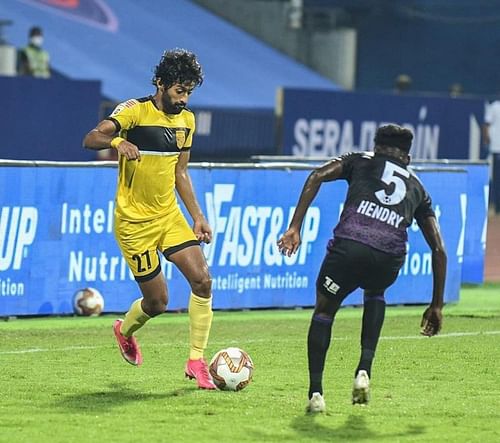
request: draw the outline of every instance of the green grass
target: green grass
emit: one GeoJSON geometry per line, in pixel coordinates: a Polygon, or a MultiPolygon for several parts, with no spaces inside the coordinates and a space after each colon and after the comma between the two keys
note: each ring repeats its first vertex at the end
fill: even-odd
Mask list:
{"type": "Polygon", "coordinates": [[[115,345],[111,330],[112,317],[22,319],[0,323],[0,442],[235,442],[239,441],[262,442],[364,441],[389,442],[499,442],[500,380],[498,366],[500,358],[500,287],[491,285],[478,288],[463,288],[460,304],[446,306],[444,327],[441,335],[430,339],[417,336],[423,307],[389,307],[373,370],[371,403],[368,407],[352,406],[350,400],[353,371],[357,363],[361,312],[360,308],[345,308],[339,312],[334,328],[334,338],[328,357],[324,386],[328,412],[319,416],[304,415],[307,387],[306,337],[311,310],[231,312],[215,313],[208,355],[230,345],[242,347],[252,356],[256,367],[253,384],[239,393],[198,391],[193,382],[183,378],[183,366],[186,358],[188,321],[186,314],[167,314],[150,322],[138,334],[145,361],[141,368],[132,367],[122,360],[115,345]]]}

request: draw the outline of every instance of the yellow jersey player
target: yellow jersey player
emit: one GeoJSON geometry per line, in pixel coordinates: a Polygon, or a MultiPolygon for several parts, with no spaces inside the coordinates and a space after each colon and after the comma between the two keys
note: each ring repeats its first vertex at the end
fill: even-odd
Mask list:
{"type": "Polygon", "coordinates": [[[212,318],[211,276],[199,242],[210,243],[212,231],[198,203],[187,168],[195,125],[194,115],[186,106],[190,95],[203,81],[202,69],[194,53],[181,49],[174,49],[163,54],[152,79],[156,92],[153,96],[128,100],[118,105],[110,116],[102,121],[85,136],[83,143],[86,148],[97,149],[115,148],[119,155],[119,174],[117,187],[114,230],[118,244],[133,273],[143,296],[132,304],[124,319],[116,320],[113,327],[121,354],[128,363],[139,366],[142,362],[142,354],[133,334],[151,318],[165,312],[168,301],[168,290],[160,264],[159,252],[176,265],[190,284],[191,292],[189,303],[190,343],[189,357],[185,369],[186,376],[197,381],[198,387],[204,389],[215,389],[203,355],[207,344],[212,318]],[[179,195],[193,220],[193,227],[189,226],[178,205],[175,190],[179,195]]]}

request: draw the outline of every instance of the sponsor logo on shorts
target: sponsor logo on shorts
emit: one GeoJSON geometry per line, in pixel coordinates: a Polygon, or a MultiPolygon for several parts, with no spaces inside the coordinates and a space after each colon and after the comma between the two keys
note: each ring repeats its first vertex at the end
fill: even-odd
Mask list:
{"type": "Polygon", "coordinates": [[[333,281],[330,277],[326,276],[325,277],[325,281],[323,284],[323,286],[326,290],[334,295],[336,295],[336,294],[340,288],[340,286],[333,281]]]}

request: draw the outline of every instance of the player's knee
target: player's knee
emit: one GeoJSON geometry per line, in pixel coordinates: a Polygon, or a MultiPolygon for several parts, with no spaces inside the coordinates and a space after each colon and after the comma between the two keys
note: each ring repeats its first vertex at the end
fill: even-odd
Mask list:
{"type": "Polygon", "coordinates": [[[204,274],[194,279],[190,282],[191,286],[192,292],[198,296],[207,298],[211,296],[212,288],[212,277],[208,274],[204,274]]]}
{"type": "Polygon", "coordinates": [[[317,312],[315,309],[313,316],[313,320],[318,321],[322,323],[330,323],[333,321],[333,317],[331,314],[322,312],[317,312]]]}
{"type": "Polygon", "coordinates": [[[364,302],[375,300],[383,302],[385,302],[385,298],[384,294],[385,290],[378,290],[368,289],[364,291],[364,302]]]}
{"type": "Polygon", "coordinates": [[[317,291],[316,298],[316,303],[314,311],[314,314],[326,318],[334,318],[337,312],[341,305],[342,298],[340,299],[329,297],[324,296],[321,292],[317,291]]]}

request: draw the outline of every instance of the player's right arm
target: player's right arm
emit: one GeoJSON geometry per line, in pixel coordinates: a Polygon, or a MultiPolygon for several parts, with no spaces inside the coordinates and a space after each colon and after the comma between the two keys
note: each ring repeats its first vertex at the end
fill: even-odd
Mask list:
{"type": "Polygon", "coordinates": [[[116,149],[119,153],[127,158],[127,160],[140,160],[140,153],[138,148],[136,145],[129,142],[125,139],[117,135],[118,131],[114,122],[110,120],[102,120],[97,126],[97,127],[88,132],[84,138],[83,145],[86,148],[96,150],[106,149],[112,147],[116,149]]]}
{"type": "Polygon", "coordinates": [[[447,263],[447,257],[443,239],[441,235],[438,223],[434,216],[428,216],[421,220],[416,220],[432,253],[433,292],[432,300],[428,308],[424,312],[421,324],[422,329],[420,334],[428,336],[436,335],[440,331],[442,324],[442,318],[443,298],[445,283],[447,263]]]}
{"type": "Polygon", "coordinates": [[[323,182],[332,181],[341,177],[343,170],[343,158],[336,158],[322,166],[313,170],[306,180],[299,198],[292,220],[288,229],[278,241],[277,244],[281,253],[290,256],[297,251],[301,243],[300,232],[305,215],[307,210],[317,194],[323,182]]]}

